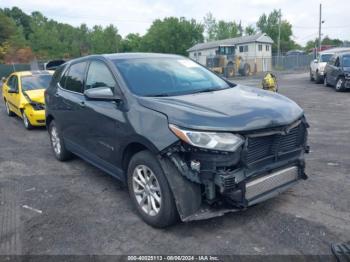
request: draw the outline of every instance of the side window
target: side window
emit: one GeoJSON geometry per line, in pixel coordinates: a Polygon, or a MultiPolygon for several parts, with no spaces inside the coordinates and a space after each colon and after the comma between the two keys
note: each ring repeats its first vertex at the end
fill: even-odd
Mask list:
{"type": "Polygon", "coordinates": [[[12,76],[11,76],[7,83],[7,84],[11,90],[15,90],[18,91],[18,77],[14,75],[12,76]]]}
{"type": "Polygon", "coordinates": [[[81,93],[83,92],[84,81],[85,71],[87,63],[85,62],[82,62],[71,65],[66,74],[62,77],[61,81],[65,82],[63,87],[61,82],[60,82],[61,86],[67,90],[76,92],[81,93]]]}
{"type": "Polygon", "coordinates": [[[338,67],[340,66],[339,57],[337,57],[334,64],[337,68],[338,67]]]}
{"type": "Polygon", "coordinates": [[[60,82],[60,77],[62,73],[63,69],[64,71],[65,66],[59,66],[55,71],[52,77],[52,79],[51,83],[55,82],[53,83],[57,84],[55,83],[60,82]]]}
{"type": "Polygon", "coordinates": [[[103,62],[97,61],[92,61],[89,67],[87,77],[85,88],[86,89],[101,87],[110,87],[114,92],[114,89],[116,85],[116,83],[111,72],[108,68],[103,62]]]}

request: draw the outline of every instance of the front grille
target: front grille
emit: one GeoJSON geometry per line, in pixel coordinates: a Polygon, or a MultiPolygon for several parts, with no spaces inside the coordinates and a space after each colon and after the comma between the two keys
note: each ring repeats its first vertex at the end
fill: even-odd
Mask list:
{"type": "Polygon", "coordinates": [[[251,181],[246,184],[246,189],[245,198],[249,201],[261,195],[269,192],[274,189],[287,184],[294,181],[298,180],[298,167],[294,166],[260,177],[251,181]]]}
{"type": "Polygon", "coordinates": [[[299,153],[302,149],[306,134],[306,128],[304,124],[300,123],[299,125],[293,128],[286,134],[272,134],[264,136],[260,136],[248,137],[244,160],[245,164],[249,166],[252,165],[258,164],[263,161],[266,164],[273,163],[295,154],[299,153]]]}

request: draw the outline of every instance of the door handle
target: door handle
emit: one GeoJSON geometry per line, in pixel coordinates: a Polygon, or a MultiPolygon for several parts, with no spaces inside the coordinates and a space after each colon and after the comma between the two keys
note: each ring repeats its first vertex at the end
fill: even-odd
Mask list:
{"type": "Polygon", "coordinates": [[[55,93],[55,97],[59,97],[61,96],[57,93],[55,93]]]}
{"type": "Polygon", "coordinates": [[[85,103],[86,102],[82,101],[79,103],[81,107],[85,107],[85,103]]]}

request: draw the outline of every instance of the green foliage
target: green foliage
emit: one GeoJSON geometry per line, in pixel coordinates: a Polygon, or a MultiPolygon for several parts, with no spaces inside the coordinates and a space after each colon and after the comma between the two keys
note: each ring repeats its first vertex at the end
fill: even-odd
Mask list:
{"type": "Polygon", "coordinates": [[[204,29],[202,24],[197,23],[194,19],[188,20],[184,18],[169,17],[162,20],[156,19],[142,39],[142,45],[141,50],[148,52],[173,53],[177,54],[186,55],[187,54],[186,50],[196,43],[203,41],[203,33],[204,29]]]}
{"type": "MultiPolygon", "coordinates": [[[[272,50],[274,53],[277,52],[278,37],[279,27],[279,18],[280,14],[278,10],[274,9],[269,15],[263,14],[259,19],[256,25],[258,29],[262,32],[267,34],[273,39],[274,43],[272,47],[272,50]]],[[[298,47],[295,42],[291,39],[292,35],[292,26],[287,20],[282,20],[280,27],[280,47],[282,53],[289,51],[287,50],[295,49],[298,47]]]]}
{"type": "MultiPolygon", "coordinates": [[[[278,33],[279,11],[274,10],[268,15],[264,14],[260,17],[256,28],[250,24],[243,30],[240,22],[216,20],[210,12],[205,16],[202,24],[193,19],[169,17],[162,20],[158,19],[154,21],[144,36],[132,33],[128,34],[124,39],[119,35],[117,27],[111,25],[104,27],[97,25],[89,29],[85,24],[76,27],[49,19],[39,12],[27,14],[17,7],[0,9],[0,61],[4,61],[6,57],[14,57],[19,61],[23,61],[35,55],[38,59],[71,58],[92,54],[123,52],[152,52],[171,53],[187,55],[186,50],[195,44],[203,41],[203,34],[205,28],[207,41],[230,38],[240,36],[244,30],[245,35],[255,34],[258,30],[267,34],[274,40],[273,51],[276,53],[278,33]]],[[[287,20],[281,20],[281,51],[285,52],[291,49],[302,49],[292,39],[292,26],[287,20]]],[[[338,39],[331,39],[327,36],[322,40],[322,44],[339,46],[344,43],[338,39]]],[[[315,41],[309,41],[305,49],[312,49],[315,45],[315,41]]]]}
{"type": "Polygon", "coordinates": [[[204,26],[206,30],[207,34],[207,39],[208,41],[225,39],[230,38],[236,37],[240,35],[240,25],[233,21],[234,22],[227,22],[223,20],[216,21],[211,13],[208,13],[204,18],[204,26]]]}
{"type": "Polygon", "coordinates": [[[245,30],[245,35],[253,35],[257,33],[256,29],[251,25],[250,25],[246,27],[245,30]]]}
{"type": "MultiPolygon", "coordinates": [[[[339,39],[333,39],[328,36],[326,36],[322,39],[321,44],[322,45],[327,45],[337,47],[343,46],[346,41],[343,41],[339,39]]],[[[316,40],[311,40],[307,42],[305,48],[303,48],[307,51],[309,51],[316,47],[318,47],[318,38],[314,39],[316,40]]]]}
{"type": "Polygon", "coordinates": [[[142,38],[139,34],[129,33],[122,41],[122,51],[125,52],[137,52],[141,50],[142,48],[142,43],[141,45],[142,38]]]}

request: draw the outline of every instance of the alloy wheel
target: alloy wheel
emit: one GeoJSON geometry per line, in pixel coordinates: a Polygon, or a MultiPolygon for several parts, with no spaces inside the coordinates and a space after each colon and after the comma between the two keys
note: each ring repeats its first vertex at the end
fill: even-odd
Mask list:
{"type": "Polygon", "coordinates": [[[54,125],[51,129],[50,135],[51,137],[51,141],[53,149],[56,155],[60,155],[61,151],[61,147],[60,138],[59,138],[57,130],[55,126],[54,125]]]}
{"type": "Polygon", "coordinates": [[[162,201],[161,191],[159,183],[155,175],[151,169],[145,165],[137,165],[133,172],[132,178],[133,192],[139,206],[145,213],[151,216],[156,216],[159,212],[161,207],[162,201]]]}
{"type": "Polygon", "coordinates": [[[335,87],[337,91],[338,90],[341,90],[342,88],[343,82],[342,78],[339,78],[337,82],[335,87]]]}
{"type": "Polygon", "coordinates": [[[6,100],[5,106],[6,104],[6,111],[9,116],[11,113],[8,102],[6,100]]]}
{"type": "Polygon", "coordinates": [[[23,111],[22,117],[23,115],[23,122],[25,127],[28,128],[29,126],[29,121],[25,113],[23,111]]]}

